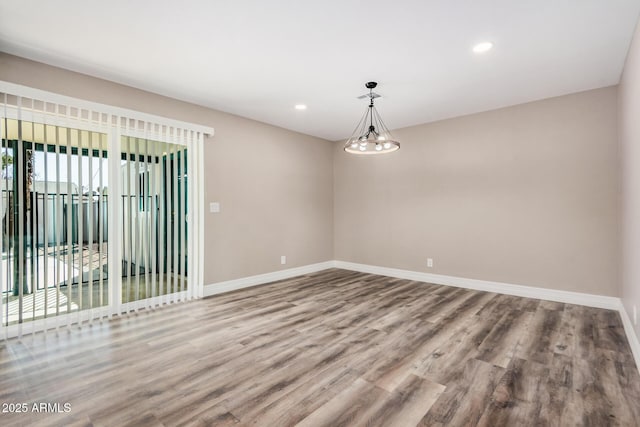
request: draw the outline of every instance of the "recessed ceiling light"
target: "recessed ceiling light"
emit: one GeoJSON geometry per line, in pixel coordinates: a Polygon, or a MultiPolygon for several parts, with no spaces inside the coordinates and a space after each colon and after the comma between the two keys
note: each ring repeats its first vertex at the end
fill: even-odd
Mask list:
{"type": "Polygon", "coordinates": [[[296,104],[294,108],[297,110],[306,110],[307,108],[307,106],[303,104],[296,104]]]}
{"type": "Polygon", "coordinates": [[[479,53],[484,53],[492,49],[494,43],[490,42],[483,42],[476,44],[473,48],[473,52],[476,53],[481,54],[479,53]]]}

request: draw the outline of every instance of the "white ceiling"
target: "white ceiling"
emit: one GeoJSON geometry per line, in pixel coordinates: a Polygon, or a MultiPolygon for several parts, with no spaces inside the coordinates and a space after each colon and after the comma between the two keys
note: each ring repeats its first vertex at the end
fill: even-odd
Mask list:
{"type": "Polygon", "coordinates": [[[180,1],[136,0],[0,0],[0,51],[74,70],[335,141],[349,136],[365,108],[366,101],[355,98],[365,92],[364,83],[373,79],[381,83],[376,91],[384,97],[375,102],[385,122],[392,129],[618,83],[631,37],[640,11],[640,0],[329,0],[317,1],[287,0],[184,0],[180,1]],[[471,52],[473,44],[486,40],[494,42],[495,48],[481,57],[471,52]],[[293,110],[296,103],[309,105],[306,111],[293,110]]]}

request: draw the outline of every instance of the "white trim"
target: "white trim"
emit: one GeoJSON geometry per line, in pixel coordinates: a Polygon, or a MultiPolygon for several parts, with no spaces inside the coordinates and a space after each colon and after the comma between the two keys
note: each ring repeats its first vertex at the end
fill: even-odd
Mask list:
{"type": "Polygon", "coordinates": [[[619,311],[627,338],[633,354],[637,369],[640,371],[640,342],[637,336],[629,316],[622,302],[620,302],[619,311]]]}
{"type": "Polygon", "coordinates": [[[340,261],[334,261],[337,268],[405,279],[450,286],[517,296],[581,305],[598,308],[618,310],[620,306],[620,299],[616,297],[605,296],[535,287],[474,279],[419,272],[340,261]]]}
{"type": "Polygon", "coordinates": [[[252,276],[206,285],[204,291],[204,297],[285,279],[331,268],[336,268],[435,284],[517,296],[593,307],[619,311],[621,307],[621,298],[583,293],[520,285],[428,273],[340,261],[328,261],[322,263],[314,264],[252,276]]]}
{"type": "Polygon", "coordinates": [[[335,261],[328,261],[320,263],[314,264],[278,271],[252,276],[206,285],[204,288],[204,296],[206,297],[227,292],[268,283],[293,277],[325,270],[335,266],[335,261]]]}
{"type": "Polygon", "coordinates": [[[205,297],[268,283],[332,268],[336,268],[404,279],[436,284],[531,298],[573,304],[618,311],[621,317],[625,332],[635,360],[636,366],[640,372],[640,343],[620,298],[575,292],[557,290],[481,280],[434,274],[334,260],[290,269],[211,284],[204,287],[204,293],[205,297]]]}
{"type": "Polygon", "coordinates": [[[620,298],[575,292],[557,290],[473,279],[427,273],[339,261],[334,261],[335,268],[393,277],[430,283],[464,288],[510,295],[574,304],[597,308],[614,310],[619,312],[627,339],[631,348],[637,368],[640,372],[640,342],[620,298]]]}
{"type": "Polygon", "coordinates": [[[99,112],[138,120],[164,124],[169,126],[188,129],[214,136],[214,129],[210,127],[181,121],[164,117],[127,109],[89,101],[58,94],[13,83],[0,80],[0,92],[11,94],[46,102],[55,103],[76,108],[99,112]]]}
{"type": "MultiPolygon", "coordinates": [[[[640,372],[640,342],[620,298],[518,285],[412,271],[340,261],[328,261],[319,263],[216,283],[204,286],[204,297],[269,283],[332,268],[336,268],[404,279],[504,294],[614,310],[619,312],[627,339],[631,348],[637,368],[640,372]]],[[[25,327],[32,332],[51,329],[65,324],[69,316],[77,316],[76,312],[45,319],[41,319],[23,324],[11,325],[7,328],[5,339],[22,335],[25,327]]],[[[114,314],[122,315],[134,309],[132,303],[122,304],[114,314]]],[[[151,298],[150,304],[151,308],[167,305],[162,296],[151,298]]],[[[185,291],[177,294],[173,303],[186,300],[188,295],[185,291]]],[[[83,310],[81,322],[92,321],[83,310]]],[[[96,320],[106,317],[101,307],[100,314],[96,320]]]]}

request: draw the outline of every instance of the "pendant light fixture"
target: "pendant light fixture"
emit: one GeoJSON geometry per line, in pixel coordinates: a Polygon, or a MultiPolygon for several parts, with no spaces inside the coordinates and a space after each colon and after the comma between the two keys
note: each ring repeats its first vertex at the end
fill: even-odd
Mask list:
{"type": "Polygon", "coordinates": [[[352,154],[365,155],[385,154],[396,151],[400,148],[400,143],[393,139],[390,132],[382,120],[374,105],[374,99],[380,96],[372,91],[377,86],[377,82],[369,82],[365,85],[369,90],[369,94],[364,95],[360,98],[369,98],[370,102],[365,113],[358,124],[352,135],[347,141],[344,147],[345,151],[352,154]]]}

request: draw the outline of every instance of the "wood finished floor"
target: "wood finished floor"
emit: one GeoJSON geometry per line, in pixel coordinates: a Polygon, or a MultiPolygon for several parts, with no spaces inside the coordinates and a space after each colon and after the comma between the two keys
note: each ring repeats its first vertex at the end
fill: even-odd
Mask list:
{"type": "Polygon", "coordinates": [[[57,333],[38,334],[0,343],[0,403],[70,402],[70,414],[0,414],[0,425],[70,425],[141,426],[145,425],[348,426],[575,426],[635,426],[640,418],[640,379],[617,312],[441,286],[333,269],[185,304],[166,307],[57,333]]]}

